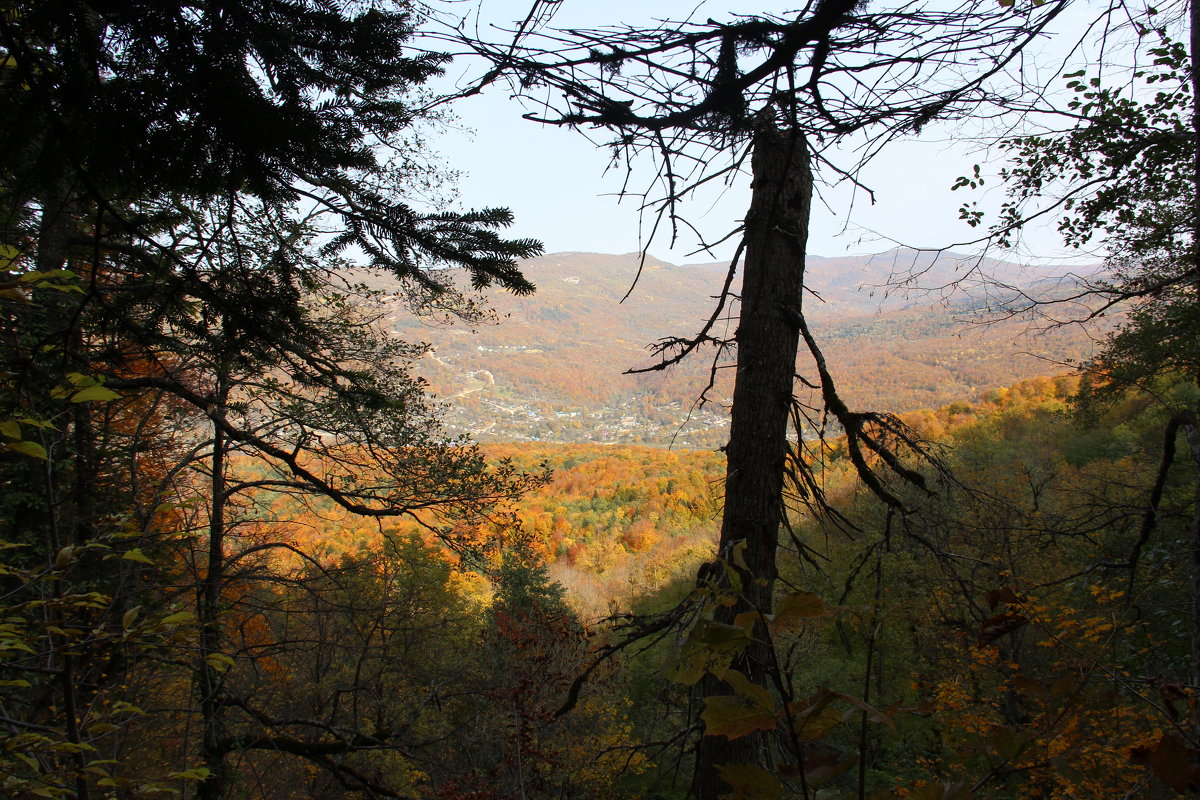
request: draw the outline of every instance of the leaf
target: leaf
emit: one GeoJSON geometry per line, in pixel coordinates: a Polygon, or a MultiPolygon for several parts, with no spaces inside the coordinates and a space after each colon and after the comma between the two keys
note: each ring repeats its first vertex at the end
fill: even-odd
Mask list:
{"type": "Polygon", "coordinates": [[[976,647],[981,647],[991,643],[1004,636],[1022,627],[1028,623],[1028,619],[1022,615],[1010,612],[992,617],[984,621],[979,631],[976,647]]]}
{"type": "Polygon", "coordinates": [[[743,629],[749,633],[752,633],[754,628],[761,616],[758,611],[751,610],[739,613],[733,620],[733,624],[743,629]]]}
{"type": "Polygon", "coordinates": [[[750,637],[745,629],[736,625],[721,623],[710,620],[701,620],[688,636],[688,640],[715,650],[738,649],[745,646],[750,637]]]}
{"type": "Polygon", "coordinates": [[[212,773],[207,767],[196,767],[190,769],[178,772],[171,773],[167,776],[172,779],[202,781],[208,779],[212,773]]]}
{"type": "Polygon", "coordinates": [[[883,723],[894,729],[895,725],[889,715],[855,696],[842,693],[835,693],[836,697],[844,701],[849,703],[860,710],[866,713],[868,718],[877,723],[883,723]]]}
{"type": "Polygon", "coordinates": [[[180,611],[169,615],[158,621],[159,626],[167,626],[183,624],[194,620],[194,614],[189,611],[180,611]]]}
{"type": "Polygon", "coordinates": [[[122,559],[148,564],[154,564],[153,560],[148,557],[142,552],[140,548],[134,548],[122,554],[122,559]]]}
{"type": "Polygon", "coordinates": [[[110,389],[98,385],[81,389],[73,393],[70,397],[70,402],[76,403],[87,402],[105,402],[121,398],[120,394],[110,389]]]}
{"type": "Polygon", "coordinates": [[[125,701],[118,700],[113,703],[112,710],[115,713],[131,713],[140,716],[145,716],[147,712],[139,707],[125,701]]]}
{"type": "Polygon", "coordinates": [[[663,672],[664,677],[673,682],[688,686],[692,686],[700,680],[707,670],[707,663],[709,659],[709,654],[703,651],[689,648],[685,644],[674,651],[664,663],[663,672]]]}
{"type": "Polygon", "coordinates": [[[122,627],[126,629],[130,628],[135,621],[140,611],[141,606],[136,606],[126,611],[122,618],[122,627]]]}
{"type": "Polygon", "coordinates": [[[761,707],[775,713],[776,704],[773,695],[765,688],[751,682],[747,676],[735,669],[723,669],[719,670],[713,670],[713,674],[730,685],[736,693],[745,697],[761,707]]]}
{"type": "Polygon", "coordinates": [[[772,620],[771,629],[775,632],[794,629],[805,620],[827,616],[828,612],[822,599],[814,593],[808,592],[798,592],[786,596],[781,599],[772,620]]]}
{"type": "Polygon", "coordinates": [[[11,420],[0,423],[0,433],[11,439],[20,439],[21,435],[21,427],[18,421],[11,420]]]}
{"type": "Polygon", "coordinates": [[[722,764],[715,767],[722,781],[732,788],[734,792],[721,795],[721,800],[777,800],[783,796],[785,791],[783,784],[772,774],[760,766],[749,764],[722,764]]]}
{"type": "MultiPolygon", "coordinates": [[[[19,259],[21,255],[21,251],[15,247],[6,244],[0,246],[0,270],[7,271],[11,271],[13,262],[19,259]]],[[[9,57],[5,57],[3,66],[7,68],[11,68],[15,67],[15,62],[9,57]]],[[[23,276],[17,280],[25,280],[23,276]]]]}
{"type": "Polygon", "coordinates": [[[773,709],[766,709],[743,695],[732,694],[704,697],[705,710],[700,715],[705,724],[705,736],[724,736],[730,740],[739,738],[755,731],[775,729],[777,722],[777,717],[773,709]]]}
{"type": "Polygon", "coordinates": [[[831,730],[843,721],[842,715],[830,707],[830,703],[836,698],[836,694],[826,689],[822,689],[806,700],[795,701],[788,704],[788,710],[792,716],[793,724],[796,736],[802,741],[819,741],[831,730]]]}
{"type": "Polygon", "coordinates": [[[23,454],[32,457],[44,460],[48,457],[47,452],[43,446],[37,443],[28,441],[9,442],[6,446],[9,450],[23,454]]]}
{"type": "Polygon", "coordinates": [[[69,545],[62,548],[57,554],[55,560],[55,567],[58,569],[65,569],[74,559],[75,546],[69,545]]]}
{"type": "Polygon", "coordinates": [[[228,655],[223,653],[210,653],[205,657],[205,661],[209,668],[219,673],[225,672],[236,664],[234,659],[228,655]]]}

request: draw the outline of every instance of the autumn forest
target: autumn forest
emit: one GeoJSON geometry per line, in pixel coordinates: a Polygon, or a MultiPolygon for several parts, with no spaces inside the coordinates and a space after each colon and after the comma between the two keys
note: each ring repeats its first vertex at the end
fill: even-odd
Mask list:
{"type": "Polygon", "coordinates": [[[706,7],[680,19],[586,28],[556,21],[570,0],[500,3],[506,23],[482,24],[486,3],[392,0],[13,0],[0,10],[0,279],[0,797],[16,800],[306,800],[348,798],[423,800],[1007,800],[1183,797],[1200,791],[1200,10],[1193,1],[975,0],[933,4],[816,0],[782,14],[706,7]],[[541,241],[513,236],[504,196],[477,210],[452,203],[454,170],[427,144],[465,98],[498,92],[537,130],[575,131],[609,152],[643,218],[644,250],[634,254],[544,253],[541,241]],[[838,184],[870,194],[861,172],[900,141],[947,128],[976,134],[987,157],[951,185],[970,244],[825,258],[809,251],[810,224],[838,184]],[[717,231],[689,205],[705,190],[746,180],[745,215],[717,231]],[[1031,258],[1021,237],[1045,225],[1075,256],[1058,264],[1031,258]],[[701,257],[675,265],[650,254],[694,234],[701,257]]]}

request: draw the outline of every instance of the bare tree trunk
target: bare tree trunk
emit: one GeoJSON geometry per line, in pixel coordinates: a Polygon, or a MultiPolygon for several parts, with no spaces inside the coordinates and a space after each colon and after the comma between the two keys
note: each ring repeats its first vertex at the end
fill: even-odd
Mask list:
{"type": "MultiPolygon", "coordinates": [[[[1191,236],[1192,279],[1200,295],[1200,9],[1196,8],[1200,0],[1193,0],[1189,5],[1190,25],[1190,50],[1192,101],[1192,126],[1193,152],[1191,206],[1191,236]]],[[[1191,618],[1191,669],[1190,682],[1193,687],[1200,687],[1200,433],[1194,423],[1183,427],[1195,465],[1197,469],[1190,542],[1192,551],[1191,568],[1192,613],[1191,618]]],[[[1192,735],[1200,742],[1200,704],[1192,703],[1192,735]]],[[[1194,366],[1193,380],[1200,386],[1200,364],[1194,366]]],[[[1200,420],[1200,402],[1195,409],[1195,418],[1200,420]]]]}
{"type": "MultiPolygon", "coordinates": [[[[229,779],[224,740],[224,716],[220,698],[222,671],[211,657],[220,653],[222,630],[220,615],[221,598],[225,577],[225,544],[227,492],[225,459],[228,442],[220,426],[214,424],[213,452],[211,464],[209,533],[206,573],[198,588],[197,608],[200,627],[198,677],[201,718],[203,732],[202,755],[204,764],[210,771],[210,776],[198,785],[197,800],[218,800],[226,795],[229,779]]],[[[216,413],[222,415],[226,413],[229,394],[229,381],[227,375],[219,373],[217,378],[216,413]]]]}
{"type": "MultiPolygon", "coordinates": [[[[808,223],[812,185],[806,141],[797,131],[784,131],[765,123],[755,134],[752,164],[753,195],[746,221],[746,252],[737,343],[737,372],[734,391],[719,557],[740,582],[737,603],[717,608],[717,621],[730,622],[743,611],[770,614],[775,581],[777,536],[784,511],[782,495],[788,449],[787,434],[799,337],[797,321],[801,308],[808,223]]],[[[720,764],[770,764],[766,736],[754,733],[731,741],[719,736],[702,736],[697,748],[692,790],[698,800],[711,800],[730,791],[715,770],[720,764]]],[[[732,666],[758,685],[768,685],[769,653],[764,630],[732,666]]],[[[699,685],[704,696],[727,694],[730,687],[710,674],[699,685]]]]}

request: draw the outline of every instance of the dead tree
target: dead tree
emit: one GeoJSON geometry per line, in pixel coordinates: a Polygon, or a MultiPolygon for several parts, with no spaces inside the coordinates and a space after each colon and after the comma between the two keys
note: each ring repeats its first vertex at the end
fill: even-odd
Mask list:
{"type": "MultiPolygon", "coordinates": [[[[734,257],[718,306],[698,334],[659,342],[653,369],[663,369],[706,347],[738,353],[718,564],[697,578],[737,597],[714,612],[719,622],[752,611],[761,619],[772,607],[779,533],[787,526],[787,495],[818,510],[825,508],[800,429],[789,439],[789,426],[817,428],[829,419],[846,432],[848,452],[864,483],[893,508],[904,504],[892,481],[924,487],[910,457],[929,455],[891,415],[852,411],[840,398],[831,371],[807,325],[803,308],[805,247],[814,171],[856,182],[857,170],[888,142],[936,120],[972,116],[984,105],[1003,108],[1004,94],[1021,90],[1020,55],[1054,20],[1066,3],[1006,5],[970,0],[945,11],[910,3],[894,9],[869,9],[857,0],[813,0],[795,14],[665,22],[653,28],[553,29],[556,0],[534,0],[526,19],[501,40],[486,42],[457,29],[457,41],[492,65],[463,95],[502,81],[533,109],[525,116],[535,122],[608,132],[615,157],[629,160],[648,154],[658,167],[645,190],[633,190],[653,219],[650,241],[665,231],[673,243],[688,223],[681,205],[699,189],[743,170],[750,156],[754,195],[744,224],[721,238],[741,236],[745,257],[740,298],[731,293],[740,258],[734,257]],[[831,145],[868,130],[873,140],[852,164],[836,163],[831,145]],[[740,323],[732,340],[715,336],[716,322],[740,299],[740,323]],[[797,380],[820,398],[814,409],[795,402],[797,380]],[[808,355],[807,378],[797,374],[796,355],[802,339],[808,355]]],[[[768,743],[752,734],[730,742],[701,736],[692,787],[696,797],[708,800],[728,791],[715,770],[719,762],[771,766],[768,743]]],[[[752,684],[767,686],[766,636],[755,637],[733,664],[752,684]]],[[[700,685],[705,695],[729,693],[730,687],[710,673],[700,685]]],[[[660,620],[643,630],[662,631],[660,620]]]]}

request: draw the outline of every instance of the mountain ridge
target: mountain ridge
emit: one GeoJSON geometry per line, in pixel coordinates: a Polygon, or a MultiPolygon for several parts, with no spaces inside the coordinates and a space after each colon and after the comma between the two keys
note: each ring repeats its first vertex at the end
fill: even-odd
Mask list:
{"type": "MultiPolygon", "coordinates": [[[[707,347],[668,371],[631,375],[627,370],[656,363],[647,347],[667,337],[695,335],[711,314],[729,265],[717,261],[677,265],[649,256],[568,251],[528,259],[521,268],[539,290],[529,298],[498,294],[486,298],[497,314],[498,324],[461,328],[431,327],[407,314],[396,314],[391,322],[400,337],[430,343],[433,354],[420,362],[420,371],[447,402],[446,417],[450,431],[467,433],[483,441],[579,441],[721,446],[727,433],[731,364],[707,347]],[[706,407],[695,407],[715,364],[716,378],[706,407]]],[[[805,265],[813,294],[806,297],[806,310],[843,395],[857,408],[898,412],[935,407],[1034,376],[1060,372],[1091,354],[1091,341],[1076,329],[1051,331],[1027,340],[1028,320],[1015,315],[979,327],[979,305],[995,303],[1004,291],[1030,291],[1041,281],[1067,279],[1077,271],[1067,266],[1030,269],[1012,263],[897,250],[863,257],[810,258],[805,265]],[[970,285],[960,292],[916,293],[889,287],[875,295],[864,281],[891,280],[898,266],[937,281],[966,270],[970,285]],[[995,283],[982,275],[985,266],[1005,278],[995,283]]],[[[736,326],[736,301],[723,312],[711,334],[732,340],[736,326]]],[[[797,362],[800,374],[811,372],[804,357],[797,362]]]]}

